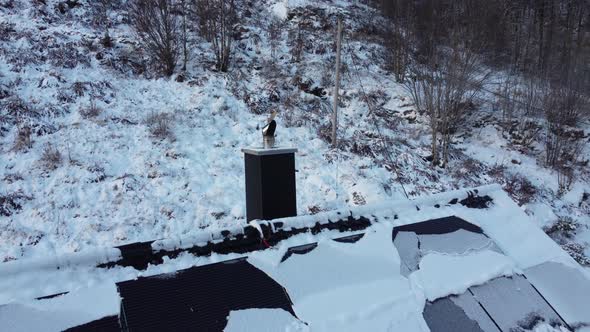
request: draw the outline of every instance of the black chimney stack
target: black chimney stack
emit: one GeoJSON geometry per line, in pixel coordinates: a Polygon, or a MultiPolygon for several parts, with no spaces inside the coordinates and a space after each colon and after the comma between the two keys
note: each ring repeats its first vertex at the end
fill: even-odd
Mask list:
{"type": "Polygon", "coordinates": [[[296,148],[246,148],[241,150],[245,155],[246,212],[248,222],[255,219],[268,220],[285,217],[296,216],[297,212],[296,203],[295,158],[296,148]]]}

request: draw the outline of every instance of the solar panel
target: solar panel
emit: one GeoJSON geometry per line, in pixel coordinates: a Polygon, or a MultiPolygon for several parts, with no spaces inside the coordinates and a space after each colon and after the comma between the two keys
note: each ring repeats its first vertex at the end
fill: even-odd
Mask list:
{"type": "Polygon", "coordinates": [[[483,233],[483,230],[479,227],[455,216],[448,217],[440,218],[417,223],[410,224],[394,227],[392,237],[394,241],[397,233],[402,231],[413,232],[419,235],[422,234],[441,234],[450,233],[462,229],[476,233],[483,233]]]}
{"type": "Polygon", "coordinates": [[[521,329],[530,330],[533,328],[535,323],[544,322],[553,325],[558,325],[565,326],[565,324],[558,315],[529,283],[523,276],[517,275],[510,277],[502,277],[494,279],[482,285],[471,287],[470,291],[477,300],[486,310],[493,319],[503,331],[509,331],[521,329]]]}
{"type": "Polygon", "coordinates": [[[354,243],[358,242],[361,238],[363,238],[365,234],[364,233],[360,233],[360,234],[351,235],[343,237],[333,239],[334,241],[344,243],[354,243]]]}
{"type": "Polygon", "coordinates": [[[464,310],[447,297],[436,300],[436,301],[427,303],[424,309],[423,316],[431,331],[476,332],[490,332],[492,331],[482,329],[477,321],[469,317],[464,310]]]}
{"type": "Polygon", "coordinates": [[[267,275],[250,264],[244,258],[182,270],[172,273],[118,283],[118,288],[122,298],[121,311],[121,321],[123,329],[135,331],[222,331],[226,324],[229,311],[252,308],[282,308],[295,316],[290,300],[284,288],[267,275]]]}
{"type": "Polygon", "coordinates": [[[393,242],[395,247],[396,247],[401,260],[400,274],[407,277],[410,273],[417,270],[419,262],[421,258],[421,253],[420,253],[418,236],[415,233],[407,231],[397,233],[397,234],[393,242]]]}
{"type": "Polygon", "coordinates": [[[499,327],[496,324],[490,317],[483,306],[478,302],[469,291],[462,294],[454,296],[449,297],[452,302],[463,310],[468,317],[476,321],[482,330],[488,332],[496,332],[500,331],[499,327]]]}
{"type": "Polygon", "coordinates": [[[588,299],[590,299],[590,281],[577,269],[555,262],[548,262],[526,269],[525,274],[529,281],[563,318],[570,326],[586,326],[590,327],[590,308],[588,305],[588,299]]]}
{"type": "MultiPolygon", "coordinates": [[[[427,303],[424,309],[423,316],[432,331],[483,331],[488,332],[530,330],[541,322],[556,326],[568,326],[553,308],[527,280],[524,276],[515,275],[511,277],[502,277],[491,280],[482,285],[470,287],[466,293],[446,297],[427,303]]],[[[466,255],[481,250],[490,250],[502,253],[500,249],[479,227],[457,217],[448,217],[395,227],[392,233],[393,242],[401,259],[401,274],[407,276],[419,269],[421,258],[430,253],[439,253],[453,255],[466,255]]],[[[539,284],[552,285],[551,281],[546,280],[542,281],[536,270],[530,270],[539,284]]]]}
{"type": "Polygon", "coordinates": [[[479,227],[459,218],[453,216],[445,218],[435,219],[417,223],[400,226],[394,228],[392,234],[393,241],[402,262],[400,273],[405,276],[418,269],[419,262],[423,256],[431,252],[435,252],[449,254],[458,254],[485,249],[492,250],[501,253],[501,251],[493,241],[485,235],[479,227]]]}
{"type": "Polygon", "coordinates": [[[285,261],[294,254],[302,255],[310,252],[317,247],[317,243],[309,243],[311,244],[306,244],[298,246],[288,248],[281,260],[281,263],[285,261]]]}

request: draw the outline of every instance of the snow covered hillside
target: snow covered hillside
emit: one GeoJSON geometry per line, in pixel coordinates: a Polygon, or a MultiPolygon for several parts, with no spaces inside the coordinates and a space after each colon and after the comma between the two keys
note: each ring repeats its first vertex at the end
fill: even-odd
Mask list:
{"type": "MultiPolygon", "coordinates": [[[[379,30],[387,22],[365,1],[260,0],[239,2],[240,23],[235,29],[232,59],[228,73],[215,71],[210,44],[203,39],[192,40],[187,71],[169,78],[155,77],[129,23],[124,1],[114,1],[108,12],[112,45],[105,45],[95,1],[19,0],[0,0],[0,262],[154,239],[191,235],[203,229],[245,223],[244,175],[241,148],[261,144],[259,129],[272,109],[279,109],[277,137],[279,145],[298,147],[297,166],[298,214],[313,214],[320,211],[397,199],[415,196],[495,182],[500,183],[521,206],[581,263],[590,267],[590,173],[587,166],[576,169],[576,179],[568,192],[560,192],[557,173],[542,166],[540,149],[521,149],[499,125],[492,103],[480,103],[474,126],[463,131],[453,146],[450,163],[444,168],[432,166],[428,161],[430,136],[427,120],[411,103],[407,93],[385,69],[379,30]],[[335,26],[337,13],[344,17],[343,65],[338,150],[329,147],[331,105],[335,56],[335,26]],[[269,39],[269,26],[278,22],[279,37],[276,41],[269,39]],[[394,166],[386,156],[390,151],[394,166]]],[[[590,156],[587,129],[583,154],[590,156]]]]}

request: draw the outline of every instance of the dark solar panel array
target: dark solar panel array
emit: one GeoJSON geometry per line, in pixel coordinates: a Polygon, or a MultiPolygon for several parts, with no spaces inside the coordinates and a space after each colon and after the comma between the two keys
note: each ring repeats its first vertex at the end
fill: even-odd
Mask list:
{"type": "Polygon", "coordinates": [[[361,234],[357,234],[343,237],[333,239],[334,241],[344,243],[355,243],[357,242],[364,237],[365,234],[363,233],[359,233],[361,234]]]}
{"type": "Polygon", "coordinates": [[[231,311],[252,308],[281,308],[295,315],[289,298],[284,288],[263,272],[251,265],[244,259],[229,261],[192,268],[172,273],[118,283],[118,288],[122,298],[121,321],[123,329],[134,331],[222,331],[227,323],[227,317],[231,311]]]}
{"type": "MultiPolygon", "coordinates": [[[[554,326],[568,326],[555,310],[523,276],[515,275],[511,277],[502,277],[494,279],[482,285],[471,287],[463,294],[450,296],[427,303],[424,309],[423,316],[431,331],[436,332],[442,332],[451,331],[460,332],[483,331],[487,332],[510,331],[526,331],[531,330],[539,323],[545,323],[554,326]]],[[[418,264],[421,258],[419,236],[428,234],[437,235],[452,233],[461,229],[484,236],[483,230],[479,227],[459,218],[453,217],[437,219],[395,227],[393,231],[392,238],[408,274],[418,268],[418,264]],[[396,239],[400,232],[416,233],[414,241],[407,237],[400,236],[396,239]]],[[[449,243],[449,248],[453,247],[453,243],[449,243]]],[[[490,250],[495,248],[484,248],[490,250]]]]}
{"type": "Polygon", "coordinates": [[[306,254],[310,252],[316,248],[318,244],[316,243],[309,243],[311,244],[306,244],[298,246],[288,248],[288,249],[284,255],[281,260],[281,263],[285,261],[294,254],[302,255],[306,254]]]}
{"type": "Polygon", "coordinates": [[[450,233],[462,229],[476,233],[484,233],[481,228],[455,216],[451,216],[449,217],[439,218],[417,223],[399,226],[394,228],[392,237],[395,241],[396,234],[404,231],[413,232],[419,235],[422,234],[441,234],[450,233]]]}

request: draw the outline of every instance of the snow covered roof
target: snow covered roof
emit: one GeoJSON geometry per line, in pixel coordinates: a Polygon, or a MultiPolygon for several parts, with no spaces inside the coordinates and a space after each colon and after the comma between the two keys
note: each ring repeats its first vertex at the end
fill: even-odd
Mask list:
{"type": "MultiPolygon", "coordinates": [[[[107,249],[66,257],[56,257],[44,262],[13,262],[0,264],[0,324],[9,331],[62,330],[107,317],[120,316],[122,288],[114,285],[140,285],[149,275],[161,288],[144,288],[145,292],[159,292],[168,287],[168,291],[182,293],[186,289],[170,286],[183,276],[175,272],[197,266],[211,268],[210,264],[245,257],[241,262],[271,278],[284,288],[291,302],[292,312],[283,305],[255,306],[226,306],[227,322],[222,322],[227,331],[270,331],[293,330],[336,331],[449,331],[502,331],[534,329],[545,331],[573,329],[580,331],[590,330],[590,311],[585,303],[590,296],[590,276],[536,225],[497,185],[456,191],[407,201],[390,202],[348,210],[255,223],[249,228],[238,228],[192,238],[160,240],[137,246],[127,255],[119,249],[107,249]],[[65,295],[39,300],[33,298],[68,291],[65,295]]],[[[230,281],[213,286],[223,290],[230,286],[230,281]]],[[[199,300],[219,301],[204,295],[199,300]]],[[[240,273],[227,273],[234,278],[240,278],[240,273]]],[[[172,317],[160,314],[162,320],[172,317]]]]}

